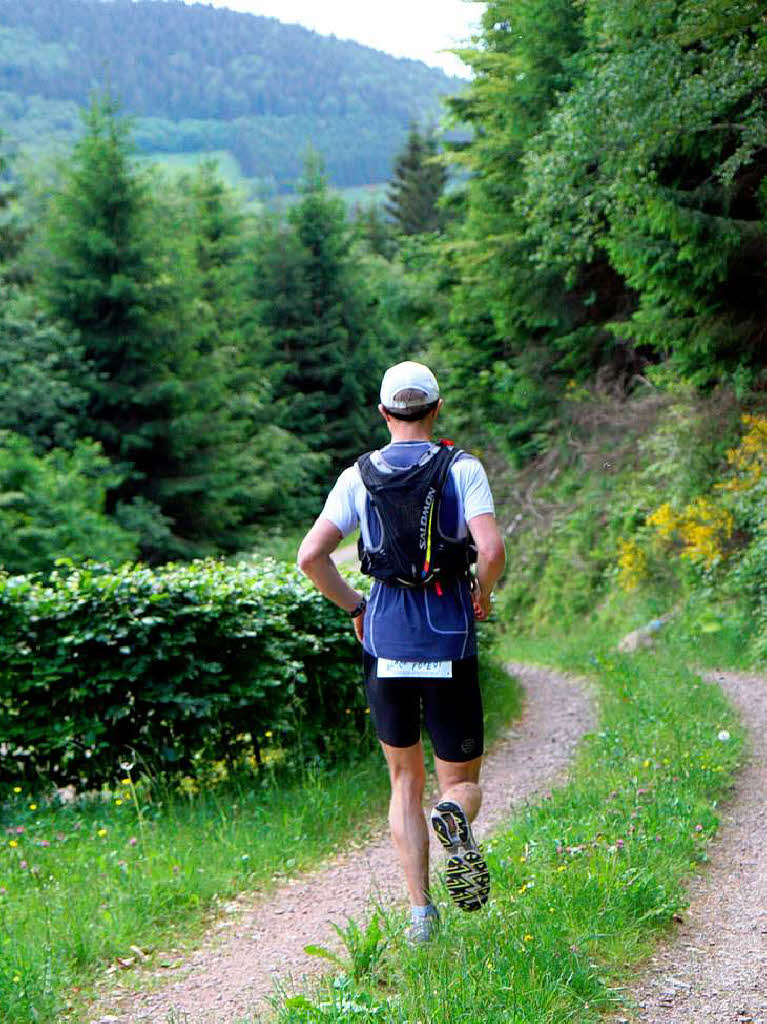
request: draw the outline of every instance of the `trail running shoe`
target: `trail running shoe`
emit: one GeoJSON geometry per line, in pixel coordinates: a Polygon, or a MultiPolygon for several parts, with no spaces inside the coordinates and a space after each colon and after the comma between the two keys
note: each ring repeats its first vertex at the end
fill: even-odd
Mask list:
{"type": "Polygon", "coordinates": [[[488,868],[474,839],[468,819],[459,804],[451,801],[440,801],[431,812],[431,825],[449,855],[445,875],[447,887],[452,899],[460,909],[469,912],[478,910],[487,902],[490,886],[488,868]]]}
{"type": "Polygon", "coordinates": [[[407,941],[412,946],[418,946],[423,945],[429,942],[433,939],[440,927],[440,919],[436,907],[431,906],[425,916],[412,917],[411,924],[407,932],[407,941]]]}

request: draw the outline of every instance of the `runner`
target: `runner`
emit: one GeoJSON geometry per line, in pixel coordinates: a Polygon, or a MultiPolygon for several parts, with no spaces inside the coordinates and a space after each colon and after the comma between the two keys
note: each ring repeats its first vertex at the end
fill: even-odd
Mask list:
{"type": "Polygon", "coordinates": [[[464,910],[477,910],[486,903],[490,886],[487,867],[470,830],[481,803],[479,778],[483,747],[483,714],[479,687],[474,621],[489,617],[492,591],[506,559],[487,478],[480,461],[446,442],[433,443],[432,434],[442,403],[437,382],[428,367],[409,361],[392,366],[383,377],[379,407],[392,439],[381,451],[366,454],[340,475],[317,520],[301,544],[298,565],[325,596],[349,613],[363,649],[364,676],[371,716],[389,768],[391,791],[389,818],[392,838],[404,872],[411,903],[410,942],[428,942],[438,927],[439,917],[428,890],[428,834],[422,806],[425,776],[421,715],[432,742],[441,797],[429,816],[431,825],[447,853],[446,882],[453,901],[464,910]],[[343,579],[330,556],[340,541],[360,525],[361,569],[375,578],[369,602],[343,579]],[[469,571],[476,558],[475,578],[469,571]]]}

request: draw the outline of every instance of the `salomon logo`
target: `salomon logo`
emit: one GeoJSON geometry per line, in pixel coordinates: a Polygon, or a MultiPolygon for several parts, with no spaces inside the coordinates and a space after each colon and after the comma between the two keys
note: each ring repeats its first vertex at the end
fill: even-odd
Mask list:
{"type": "Polygon", "coordinates": [[[429,516],[430,510],[436,496],[436,489],[431,487],[426,497],[420,521],[420,538],[419,542],[421,550],[426,550],[427,544],[427,536],[429,516]]]}

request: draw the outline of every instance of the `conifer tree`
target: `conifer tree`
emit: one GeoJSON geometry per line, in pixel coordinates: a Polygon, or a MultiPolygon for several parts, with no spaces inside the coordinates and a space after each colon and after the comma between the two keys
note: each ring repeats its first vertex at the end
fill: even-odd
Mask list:
{"type": "Polygon", "coordinates": [[[343,202],[329,193],[321,165],[316,157],[308,158],[300,201],[289,211],[288,224],[273,231],[263,248],[258,283],[262,322],[270,333],[274,347],[273,368],[281,425],[293,431],[316,452],[327,452],[336,471],[377,438],[375,396],[385,355],[378,341],[368,306],[370,299],[365,284],[356,272],[350,255],[351,238],[343,202]]]}
{"type": "Polygon", "coordinates": [[[389,185],[386,210],[401,234],[410,235],[437,232],[443,227],[444,218],[439,204],[447,183],[447,172],[439,157],[439,145],[433,130],[421,131],[417,123],[412,121],[405,146],[395,162],[393,178],[389,185]]]}
{"type": "Polygon", "coordinates": [[[181,230],[174,210],[153,198],[148,181],[131,167],[129,131],[111,97],[96,99],[85,116],[85,134],[76,147],[61,188],[54,198],[45,239],[50,258],[41,278],[48,307],[65,328],[78,332],[88,370],[83,384],[89,396],[78,427],[81,435],[96,439],[124,476],[123,483],[110,491],[106,509],[142,535],[142,554],[153,561],[213,552],[241,517],[236,505],[226,503],[236,472],[229,464],[230,423],[221,395],[221,369],[202,340],[198,281],[190,237],[181,230]]]}

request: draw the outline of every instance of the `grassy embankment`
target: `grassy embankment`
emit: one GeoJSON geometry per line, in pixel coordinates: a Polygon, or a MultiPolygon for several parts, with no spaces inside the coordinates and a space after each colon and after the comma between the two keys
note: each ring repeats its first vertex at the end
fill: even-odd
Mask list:
{"type": "MultiPolygon", "coordinates": [[[[346,843],[362,841],[383,825],[389,786],[379,753],[364,736],[350,763],[332,768],[318,764],[288,767],[282,763],[280,749],[263,751],[267,767],[254,776],[218,780],[208,772],[207,785],[186,779],[178,789],[126,773],[119,788],[109,785],[95,798],[67,805],[49,799],[46,793],[17,789],[2,809],[2,845],[0,849],[0,1020],[12,1024],[87,1019],[86,1000],[111,966],[125,983],[142,984],[140,967],[174,967],[180,951],[194,946],[212,915],[238,894],[269,891],[292,875],[312,867],[346,843]]],[[[496,734],[519,710],[519,693],[500,669],[486,673],[491,714],[490,730],[496,734]]]]}

